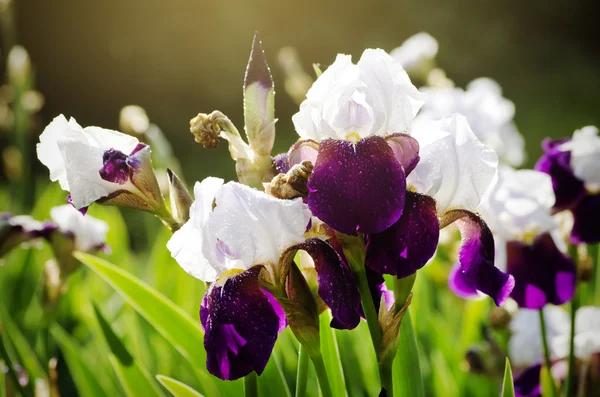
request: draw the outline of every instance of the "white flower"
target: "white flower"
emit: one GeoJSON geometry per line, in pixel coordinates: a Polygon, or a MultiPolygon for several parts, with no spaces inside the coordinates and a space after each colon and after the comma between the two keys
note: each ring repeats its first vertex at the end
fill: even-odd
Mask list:
{"type": "MultiPolygon", "coordinates": [[[[527,367],[535,363],[543,360],[543,348],[540,329],[540,322],[538,310],[523,309],[519,309],[512,319],[510,325],[510,329],[512,333],[509,343],[509,353],[512,364],[517,367],[527,367]]],[[[547,332],[547,339],[551,348],[551,359],[566,357],[553,349],[551,341],[558,337],[569,333],[569,317],[567,313],[559,307],[550,305],[546,305],[543,310],[547,332]]]]}
{"type": "MultiPolygon", "coordinates": [[[[592,355],[600,352],[600,308],[591,306],[586,306],[578,309],[576,313],[575,324],[574,352],[576,357],[582,360],[589,360],[592,355]]],[[[569,333],[567,332],[551,341],[554,349],[560,357],[567,357],[569,352],[569,333]]]]}
{"type": "Polygon", "coordinates": [[[351,56],[339,54],[335,61],[316,81],[308,92],[306,100],[301,104],[299,112],[292,117],[297,133],[304,139],[312,139],[318,142],[328,138],[353,141],[375,135],[383,136],[389,133],[406,132],[423,102],[423,97],[413,85],[401,65],[381,49],[366,49],[356,65],[351,62],[351,56]]]}
{"type": "Polygon", "coordinates": [[[74,237],[75,250],[82,251],[90,251],[104,247],[106,240],[106,235],[109,229],[107,224],[103,221],[81,213],[70,204],[65,204],[51,209],[50,214],[52,221],[58,225],[61,232],[66,233],[71,233],[74,237]]]}
{"type": "Polygon", "coordinates": [[[257,264],[277,264],[281,253],[287,248],[304,241],[304,234],[311,215],[309,210],[300,198],[292,200],[280,200],[244,185],[234,182],[223,184],[223,179],[208,178],[194,186],[195,201],[191,208],[189,221],[169,240],[167,247],[173,256],[186,272],[204,281],[213,282],[224,272],[231,269],[246,270],[257,264]]]}
{"type": "Polygon", "coordinates": [[[407,70],[417,68],[425,62],[432,60],[436,57],[438,50],[438,43],[436,39],[427,33],[421,32],[410,37],[403,42],[401,46],[396,48],[390,52],[390,55],[400,63],[407,70]]]}
{"type": "Polygon", "coordinates": [[[516,170],[506,165],[500,165],[498,175],[498,181],[492,188],[490,193],[482,203],[480,208],[488,225],[494,233],[507,240],[523,241],[526,237],[533,237],[539,234],[550,231],[556,228],[556,224],[551,214],[551,209],[555,201],[551,178],[547,174],[532,170],[516,170]]]}
{"type": "Polygon", "coordinates": [[[600,138],[598,135],[598,128],[591,126],[587,126],[574,132],[572,140],[561,145],[561,150],[571,151],[571,155],[570,164],[576,177],[584,181],[587,189],[593,192],[600,191],[600,138]]]}
{"type": "Polygon", "coordinates": [[[113,149],[128,155],[135,149],[139,142],[136,138],[118,132],[97,127],[90,127],[82,128],[72,117],[68,122],[64,116],[60,115],[53,120],[44,130],[37,145],[37,154],[41,162],[49,168],[51,181],[59,181],[63,190],[70,191],[73,205],[77,208],[82,208],[91,204],[95,201],[116,191],[125,189],[138,190],[129,181],[125,185],[110,182],[101,178],[99,171],[104,167],[103,158],[106,151],[113,149]]]}
{"type": "Polygon", "coordinates": [[[471,130],[465,117],[459,114],[455,114],[450,118],[434,121],[421,119],[415,121],[411,135],[420,143],[420,162],[407,178],[407,182],[415,187],[418,192],[435,198],[439,214],[451,209],[462,209],[470,211],[475,211],[494,179],[497,169],[497,157],[494,151],[477,139],[471,130]]]}
{"type": "Polygon", "coordinates": [[[515,166],[521,165],[525,158],[524,145],[524,140],[517,130],[512,121],[515,111],[514,104],[502,96],[501,88],[494,80],[487,78],[478,78],[467,85],[467,89],[455,88],[424,88],[420,90],[427,95],[427,101],[416,118],[434,120],[444,117],[448,117],[455,113],[463,114],[467,119],[475,135],[483,142],[490,145],[497,152],[499,157],[508,164],[515,166]]]}

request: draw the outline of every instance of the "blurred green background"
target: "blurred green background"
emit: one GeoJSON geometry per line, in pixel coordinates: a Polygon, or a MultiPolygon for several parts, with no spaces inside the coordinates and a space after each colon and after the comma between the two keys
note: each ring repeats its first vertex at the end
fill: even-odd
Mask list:
{"type": "MultiPolygon", "coordinates": [[[[199,113],[219,109],[229,116],[238,127],[242,127],[242,82],[254,31],[259,30],[275,82],[278,136],[275,151],[284,151],[296,139],[290,118],[298,108],[283,90],[282,73],[277,64],[277,51],[287,45],[296,46],[308,71],[313,61],[328,65],[339,51],[358,57],[366,47],[379,47],[390,51],[416,32],[427,31],[440,41],[438,63],[460,87],[474,78],[484,76],[493,77],[503,86],[505,96],[516,103],[516,123],[526,138],[530,166],[540,154],[539,142],[542,137],[570,135],[574,129],[589,124],[600,124],[600,44],[593,1],[493,1],[471,0],[438,2],[417,0],[329,1],[249,1],[67,0],[57,1],[22,0],[15,3],[16,40],[28,49],[36,69],[37,86],[47,99],[42,114],[45,123],[60,113],[75,117],[81,124],[117,128],[119,108],[134,103],[146,108],[152,121],[159,125],[171,141],[182,163],[187,181],[200,180],[210,174],[233,179],[235,174],[224,145],[216,152],[209,152],[194,144],[188,126],[189,119],[199,113]]],[[[47,171],[36,163],[38,174],[45,177],[47,171]]]]}

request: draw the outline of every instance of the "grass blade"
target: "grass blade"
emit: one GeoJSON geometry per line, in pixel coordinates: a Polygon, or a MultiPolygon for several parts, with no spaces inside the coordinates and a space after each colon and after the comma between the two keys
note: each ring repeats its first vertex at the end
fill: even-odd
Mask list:
{"type": "Polygon", "coordinates": [[[424,390],[419,361],[416,338],[414,332],[410,315],[410,310],[408,310],[401,323],[399,339],[399,348],[393,365],[394,387],[394,396],[399,397],[424,397],[424,390]]]}
{"type": "Polygon", "coordinates": [[[514,397],[515,395],[513,377],[510,362],[507,356],[506,360],[504,376],[503,382],[502,393],[502,397],[514,397]]]}
{"type": "Polygon", "coordinates": [[[169,377],[162,375],[157,375],[156,377],[159,382],[175,397],[204,397],[204,396],[189,386],[179,381],[169,377]]]}
{"type": "Polygon", "coordinates": [[[320,337],[322,353],[328,377],[334,397],[340,397],[347,396],[342,364],[338,348],[337,340],[334,331],[330,326],[332,316],[329,310],[327,310],[320,315],[320,337]]]}

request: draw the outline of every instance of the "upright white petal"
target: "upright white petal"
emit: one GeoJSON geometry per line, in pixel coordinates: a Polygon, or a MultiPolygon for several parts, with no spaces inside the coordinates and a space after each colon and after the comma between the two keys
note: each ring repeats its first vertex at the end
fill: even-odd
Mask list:
{"type": "Polygon", "coordinates": [[[449,209],[465,209],[471,211],[475,211],[495,177],[498,163],[496,153],[489,147],[478,140],[471,130],[465,117],[456,113],[453,117],[436,121],[424,120],[415,123],[411,135],[419,141],[421,158],[418,165],[407,178],[407,182],[415,187],[418,192],[434,197],[437,203],[437,209],[440,214],[449,209]]]}
{"type": "Polygon", "coordinates": [[[557,225],[551,214],[551,209],[555,201],[551,178],[547,174],[532,170],[515,170],[506,165],[501,165],[499,169],[498,180],[481,204],[480,209],[488,225],[496,235],[501,235],[504,239],[521,241],[527,236],[532,236],[553,230],[557,225]]]}
{"type": "Polygon", "coordinates": [[[572,140],[562,145],[561,149],[571,151],[571,166],[575,175],[580,179],[584,181],[588,189],[595,192],[600,190],[600,138],[598,135],[598,128],[591,126],[587,126],[579,130],[575,131],[572,140]]]}
{"type": "MultiPolygon", "coordinates": [[[[591,306],[586,306],[578,309],[576,313],[575,324],[574,352],[576,357],[582,360],[589,360],[591,356],[600,352],[600,308],[591,306]]],[[[553,347],[557,353],[564,357],[568,356],[569,352],[569,332],[566,332],[554,338],[551,342],[553,347]]]]}
{"type": "Polygon", "coordinates": [[[410,37],[403,42],[401,46],[396,48],[390,52],[390,55],[399,62],[406,69],[412,69],[417,68],[424,62],[432,60],[436,57],[438,50],[438,44],[437,40],[426,32],[421,32],[410,37]]]}
{"type": "Polygon", "coordinates": [[[105,150],[112,149],[118,150],[126,154],[131,153],[139,143],[138,139],[132,136],[118,132],[118,131],[91,126],[83,129],[83,131],[87,138],[90,145],[101,148],[105,150]]]}
{"type": "MultiPolygon", "coordinates": [[[[512,319],[510,325],[510,329],[512,333],[509,343],[509,353],[512,365],[519,367],[526,367],[543,360],[543,346],[541,338],[539,314],[537,310],[523,309],[519,309],[512,319]]],[[[547,336],[549,341],[564,334],[569,332],[569,317],[567,313],[559,307],[550,305],[546,305],[543,310],[547,331],[547,336]]],[[[563,358],[562,352],[553,350],[551,343],[551,358],[563,358]]]]}
{"type": "Polygon", "coordinates": [[[106,222],[97,219],[89,215],[83,215],[70,204],[66,204],[61,206],[53,207],[49,213],[54,223],[58,225],[61,231],[65,232],[69,232],[73,234],[75,243],[75,249],[79,251],[90,251],[102,247],[106,241],[106,235],[109,228],[106,222]]]}

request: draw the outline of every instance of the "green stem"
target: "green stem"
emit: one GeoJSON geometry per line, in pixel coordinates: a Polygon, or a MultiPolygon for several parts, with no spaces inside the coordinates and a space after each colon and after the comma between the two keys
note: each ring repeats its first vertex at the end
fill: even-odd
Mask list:
{"type": "Polygon", "coordinates": [[[244,377],[244,389],[245,397],[257,397],[258,395],[257,376],[255,372],[251,372],[251,373],[244,377]]]}
{"type": "Polygon", "coordinates": [[[381,344],[382,332],[378,321],[378,317],[370,290],[365,270],[363,265],[362,270],[353,272],[356,279],[360,295],[362,307],[366,318],[372,342],[377,357],[379,360],[380,348],[381,344]]]}
{"type": "Polygon", "coordinates": [[[596,247],[594,261],[593,265],[594,265],[595,278],[594,295],[595,305],[600,307],[600,244],[597,244],[596,247]]]}
{"type": "Polygon", "coordinates": [[[322,397],[331,397],[333,396],[326,371],[322,355],[311,356],[315,370],[318,380],[319,386],[321,390],[322,397]]]}
{"type": "Polygon", "coordinates": [[[308,354],[305,348],[300,343],[298,354],[298,362],[296,384],[295,397],[304,397],[306,394],[307,379],[309,358],[308,354]]]}
{"type": "Polygon", "coordinates": [[[12,381],[15,387],[23,396],[28,397],[33,397],[33,391],[28,387],[24,387],[20,384],[17,373],[15,371],[14,366],[7,351],[5,347],[3,338],[1,324],[0,326],[0,359],[3,360],[5,365],[8,369],[8,374],[12,381]]]}
{"type": "Polygon", "coordinates": [[[571,390],[573,389],[574,383],[575,360],[574,351],[575,324],[576,312],[578,307],[576,291],[570,303],[570,328],[569,345],[568,368],[568,374],[565,383],[565,396],[571,396],[571,390]]]}
{"type": "Polygon", "coordinates": [[[555,383],[552,377],[551,372],[551,364],[550,353],[547,338],[547,333],[544,315],[543,312],[543,308],[538,310],[540,322],[541,335],[543,346],[544,359],[547,370],[550,377],[551,389],[551,397],[555,397],[558,396],[555,383]]]}
{"type": "Polygon", "coordinates": [[[384,362],[380,362],[379,365],[380,382],[381,382],[382,391],[385,390],[387,394],[385,396],[393,397],[393,384],[392,367],[391,363],[384,362]]]}

